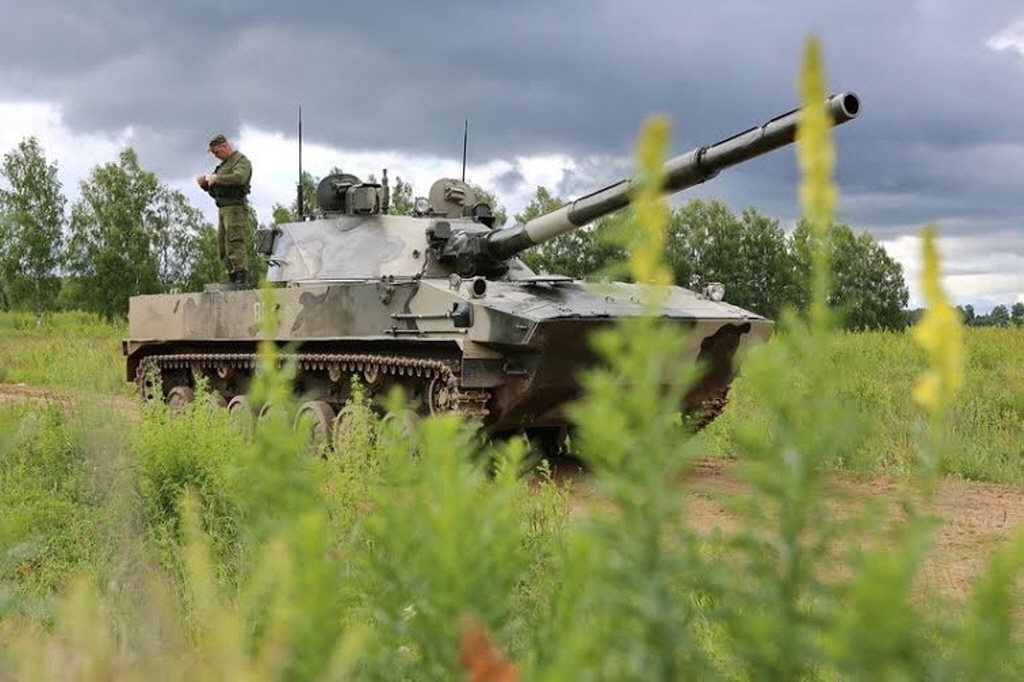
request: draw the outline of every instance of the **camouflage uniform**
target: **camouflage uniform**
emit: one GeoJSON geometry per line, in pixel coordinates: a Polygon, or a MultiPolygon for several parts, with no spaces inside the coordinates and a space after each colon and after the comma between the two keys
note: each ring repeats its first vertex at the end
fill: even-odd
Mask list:
{"type": "Polygon", "coordinates": [[[244,154],[235,149],[229,157],[220,163],[214,171],[217,181],[205,190],[213,197],[218,208],[218,239],[219,255],[226,266],[232,282],[244,282],[247,277],[247,264],[246,243],[253,230],[252,215],[247,201],[252,171],[251,163],[244,154]]]}

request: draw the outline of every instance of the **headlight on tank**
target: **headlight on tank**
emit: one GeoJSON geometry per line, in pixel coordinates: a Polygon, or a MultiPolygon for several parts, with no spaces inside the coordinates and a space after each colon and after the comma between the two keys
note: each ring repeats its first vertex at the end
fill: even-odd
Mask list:
{"type": "Polygon", "coordinates": [[[724,299],[725,291],[725,286],[721,283],[713,282],[706,285],[703,289],[703,298],[705,298],[716,302],[720,302],[724,299]]]}
{"type": "Polygon", "coordinates": [[[428,199],[424,197],[417,197],[414,202],[414,212],[419,215],[425,215],[429,213],[430,205],[428,199]]]}

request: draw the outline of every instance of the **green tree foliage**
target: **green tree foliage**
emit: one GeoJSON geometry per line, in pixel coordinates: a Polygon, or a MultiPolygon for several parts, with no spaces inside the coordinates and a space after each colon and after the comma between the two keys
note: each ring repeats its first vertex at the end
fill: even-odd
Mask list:
{"type": "Polygon", "coordinates": [[[390,189],[390,203],[389,212],[394,215],[408,215],[412,213],[414,202],[413,189],[411,183],[402,179],[401,176],[396,176],[394,184],[390,189]]]}
{"type": "Polygon", "coordinates": [[[134,151],[126,148],[119,156],[118,162],[97,166],[81,185],[81,198],[72,208],[69,254],[69,270],[84,283],[81,292],[85,308],[112,318],[126,312],[128,297],[132,294],[156,293],[161,289],[158,274],[158,257],[151,248],[151,240],[146,227],[151,218],[151,207],[159,193],[159,182],[154,174],[142,171],[134,151]]]}
{"type": "MultiPolygon", "coordinates": [[[[196,235],[192,238],[194,258],[192,267],[184,283],[184,290],[191,291],[201,291],[206,283],[226,281],[227,273],[225,266],[219,255],[219,248],[217,238],[217,227],[207,223],[199,227],[196,235]]],[[[254,254],[249,258],[250,274],[259,272],[254,266],[265,268],[265,262],[261,259],[256,260],[254,254]]]]}
{"type": "MultiPolygon", "coordinates": [[[[312,218],[321,215],[316,198],[316,189],[320,179],[315,177],[307,171],[303,171],[301,175],[301,186],[303,202],[303,214],[312,218]]],[[[299,217],[298,194],[296,190],[296,197],[288,207],[276,202],[272,208],[272,225],[297,221],[299,217]]]]}
{"type": "Polygon", "coordinates": [[[993,308],[990,312],[989,316],[995,326],[1005,326],[1009,324],[1010,320],[1010,313],[1005,305],[1000,304],[993,307],[993,308]]]}
{"type": "Polygon", "coordinates": [[[205,280],[196,272],[197,264],[201,264],[200,272],[209,272],[211,268],[203,262],[203,231],[207,231],[206,252],[208,258],[211,227],[180,192],[170,190],[159,182],[156,175],[141,168],[136,153],[129,147],[121,152],[117,161],[95,167],[88,178],[81,183],[81,197],[72,208],[68,254],[68,266],[74,293],[72,303],[110,319],[127,313],[129,296],[162,292],[188,285],[197,286],[205,280]]]}
{"type": "Polygon", "coordinates": [[[734,267],[739,261],[741,224],[725,205],[717,201],[693,200],[671,214],[667,245],[667,258],[672,268],[675,282],[682,286],[697,286],[702,281],[717,281],[727,284],[730,302],[734,300],[735,286],[732,279],[734,267]]]}
{"type": "Polygon", "coordinates": [[[10,186],[10,190],[0,190],[0,273],[5,284],[6,303],[12,308],[34,308],[38,319],[43,310],[54,310],[60,288],[58,269],[61,263],[66,200],[61,191],[61,184],[57,177],[58,167],[56,162],[48,162],[36,138],[29,136],[4,156],[2,174],[10,186]]]}
{"type": "MultiPolygon", "coordinates": [[[[828,303],[841,311],[847,329],[902,329],[907,318],[904,312],[909,296],[901,265],[887,254],[883,247],[867,232],[856,235],[847,224],[834,224],[828,232],[828,257],[833,269],[833,288],[828,303]]],[[[796,259],[799,282],[802,288],[796,300],[802,309],[809,297],[809,275],[811,264],[809,229],[805,221],[800,221],[792,236],[792,250],[796,259]]]]}
{"type": "Polygon", "coordinates": [[[786,243],[785,234],[777,221],[762,215],[751,207],[747,207],[742,213],[741,220],[743,227],[741,235],[741,268],[736,281],[739,285],[738,295],[734,301],[730,296],[730,301],[745,308],[743,301],[749,301],[750,309],[769,317],[777,317],[788,303],[793,300],[797,285],[793,255],[786,243]]]}
{"type": "Polygon", "coordinates": [[[157,276],[163,288],[186,288],[192,281],[199,289],[203,283],[219,280],[202,278],[200,273],[209,272],[210,264],[202,260],[210,255],[209,248],[204,252],[201,241],[203,233],[216,244],[216,229],[208,223],[200,210],[192,206],[181,192],[160,185],[151,207],[151,221],[147,226],[150,233],[151,247],[157,259],[157,276]]]}
{"type": "MultiPolygon", "coordinates": [[[[572,260],[572,254],[579,253],[583,242],[589,241],[590,235],[581,231],[576,231],[556,238],[521,254],[521,258],[532,270],[564,274],[571,274],[565,269],[572,260]]],[[[514,218],[517,223],[524,223],[556,209],[564,203],[560,198],[553,195],[546,187],[537,186],[531,201],[514,218]]]]}
{"type": "MultiPolygon", "coordinates": [[[[670,213],[665,255],[677,285],[694,288],[716,281],[726,285],[726,301],[775,319],[787,305],[803,309],[809,299],[810,252],[806,225],[800,223],[789,239],[779,223],[749,206],[738,216],[720,201],[695,199],[670,213]]],[[[900,329],[907,324],[905,309],[909,297],[901,266],[867,233],[855,235],[847,225],[837,225],[831,230],[829,254],[835,268],[835,284],[830,303],[844,311],[846,327],[853,329],[900,329]]],[[[522,258],[533,270],[579,277],[600,276],[629,279],[622,269],[625,254],[639,230],[630,209],[602,218],[596,225],[569,232],[523,253],[522,258]]],[[[521,223],[557,208],[564,202],[544,187],[538,187],[531,201],[515,219],[521,223]]]]}
{"type": "Polygon", "coordinates": [[[720,202],[695,199],[673,212],[670,222],[668,242],[668,257],[677,283],[682,286],[698,286],[711,282],[725,283],[728,302],[769,317],[776,317],[786,303],[792,302],[795,289],[795,263],[787,245],[785,234],[778,222],[762,215],[752,208],[748,208],[738,217],[720,202]]]}
{"type": "Polygon", "coordinates": [[[1024,303],[1018,302],[1010,306],[1000,304],[996,305],[986,314],[977,314],[972,305],[958,306],[965,325],[976,327],[1001,327],[1013,325],[1018,326],[1024,325],[1024,303]]]}
{"type": "Polygon", "coordinates": [[[550,212],[562,206],[565,202],[560,198],[554,195],[545,186],[538,186],[535,190],[533,197],[529,203],[525,206],[521,213],[515,214],[515,220],[519,223],[524,223],[539,216],[550,212]]]}

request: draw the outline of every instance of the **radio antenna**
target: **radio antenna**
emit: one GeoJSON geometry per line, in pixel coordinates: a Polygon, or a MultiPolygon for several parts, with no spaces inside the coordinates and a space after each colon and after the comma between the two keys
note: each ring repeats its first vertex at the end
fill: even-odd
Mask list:
{"type": "Polygon", "coordinates": [[[297,190],[297,203],[298,221],[304,221],[303,188],[302,153],[302,119],[301,104],[298,107],[298,168],[299,172],[297,190]]]}
{"type": "Polygon", "coordinates": [[[465,119],[464,132],[463,150],[462,161],[462,181],[465,182],[466,161],[467,155],[468,133],[468,119],[465,119]]]}

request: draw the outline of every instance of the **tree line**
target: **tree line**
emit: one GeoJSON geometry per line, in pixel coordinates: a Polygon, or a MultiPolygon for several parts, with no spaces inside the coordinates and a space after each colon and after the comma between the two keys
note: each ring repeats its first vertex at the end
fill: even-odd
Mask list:
{"type": "MultiPolygon", "coordinates": [[[[27,137],[4,156],[0,172],[9,188],[0,190],[0,309],[47,311],[70,309],[91,311],[110,319],[126,316],[129,296],[174,291],[201,291],[206,283],[225,281],[226,274],[217,252],[216,229],[181,192],[171,189],[140,165],[136,153],[128,146],[112,162],[96,165],[79,186],[79,197],[68,210],[55,162],[47,159],[36,137],[27,137]]],[[[798,223],[788,235],[778,222],[749,207],[737,215],[720,202],[695,199],[671,212],[667,252],[676,283],[693,288],[717,281],[726,285],[726,301],[774,319],[787,306],[803,309],[809,297],[810,237],[806,224],[798,223]]],[[[830,254],[834,274],[833,306],[841,310],[850,329],[900,329],[913,319],[914,311],[906,311],[908,293],[901,267],[870,234],[837,223],[832,231],[830,254]]],[[[630,238],[637,233],[631,211],[625,210],[532,249],[521,256],[535,270],[581,277],[626,279],[625,265],[630,238]]],[[[987,316],[975,315],[970,305],[960,309],[968,325],[1024,323],[1024,303],[997,307],[987,316]]],[[[530,203],[514,219],[520,223],[565,203],[544,187],[538,187],[530,203]]],[[[391,214],[410,214],[413,201],[412,184],[397,176],[390,191],[391,214]]],[[[306,215],[315,215],[317,177],[303,172],[301,186],[306,215]]],[[[506,222],[506,212],[493,194],[474,184],[479,200],[491,203],[499,226],[506,222]]],[[[270,222],[274,224],[297,219],[297,199],[290,206],[274,205],[270,222]]],[[[267,267],[249,246],[253,284],[267,267]]]]}
{"type": "MultiPolygon", "coordinates": [[[[779,223],[749,206],[737,215],[720,201],[695,199],[670,212],[665,254],[678,284],[695,289],[712,282],[724,283],[728,302],[773,319],[786,307],[804,309],[810,297],[811,237],[808,224],[800,221],[788,235],[779,223]]],[[[900,329],[907,325],[906,307],[909,295],[901,267],[869,233],[856,234],[849,225],[835,224],[831,231],[829,254],[833,271],[832,305],[841,312],[846,326],[851,329],[900,329]]],[[[621,279],[630,240],[636,233],[634,217],[628,209],[599,220],[592,226],[563,235],[526,253],[523,258],[533,269],[577,276],[605,276],[621,279]]],[[[538,187],[530,203],[515,219],[524,221],[559,207],[563,202],[544,187],[538,187]]]]}
{"type": "Polygon", "coordinates": [[[1006,326],[1013,324],[1019,327],[1024,325],[1024,302],[1019,301],[1008,307],[1001,304],[994,306],[987,315],[978,315],[971,304],[957,307],[961,314],[966,325],[971,326],[1006,326]]]}
{"type": "Polygon", "coordinates": [[[110,320],[127,314],[129,296],[180,290],[201,290],[204,284],[223,280],[225,275],[218,253],[215,229],[182,193],[162,184],[154,173],[141,169],[137,155],[129,146],[119,153],[117,160],[95,166],[79,186],[79,199],[68,209],[55,162],[47,159],[36,137],[26,138],[4,156],[1,172],[9,188],[0,190],[0,308],[35,311],[38,316],[47,311],[73,309],[94,312],[110,320]]]}

